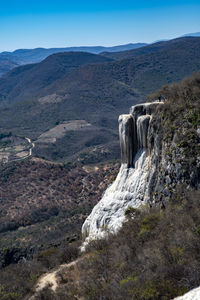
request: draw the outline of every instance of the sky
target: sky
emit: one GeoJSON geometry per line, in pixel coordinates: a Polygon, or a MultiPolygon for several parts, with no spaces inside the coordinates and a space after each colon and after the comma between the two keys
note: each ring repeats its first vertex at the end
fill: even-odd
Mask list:
{"type": "Polygon", "coordinates": [[[109,46],[130,43],[145,42],[149,43],[157,40],[174,38],[182,35],[188,33],[200,32],[200,0],[141,0],[137,1],[115,0],[57,0],[9,0],[11,1],[0,0],[0,51],[11,51],[21,48],[29,48],[46,47],[44,48],[58,47],[100,45],[109,46]]]}

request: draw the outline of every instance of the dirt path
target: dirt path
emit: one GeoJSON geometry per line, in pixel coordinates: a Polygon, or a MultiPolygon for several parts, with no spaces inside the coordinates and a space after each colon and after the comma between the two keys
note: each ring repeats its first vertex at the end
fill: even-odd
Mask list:
{"type": "Polygon", "coordinates": [[[57,288],[59,283],[58,280],[58,273],[64,269],[66,270],[66,269],[76,265],[79,262],[85,258],[85,256],[82,257],[70,263],[60,265],[57,269],[49,273],[47,273],[41,276],[35,286],[34,290],[34,294],[30,297],[27,299],[31,300],[35,300],[39,292],[48,287],[51,288],[52,291],[55,292],[57,288]]]}
{"type": "Polygon", "coordinates": [[[54,271],[50,273],[45,274],[41,277],[36,285],[35,290],[37,292],[41,291],[42,290],[48,286],[54,291],[55,291],[58,285],[57,276],[58,273],[64,269],[68,268],[76,264],[81,259],[77,260],[76,260],[68,264],[66,264],[60,265],[60,267],[54,271]]]}
{"type": "Polygon", "coordinates": [[[25,138],[29,143],[30,145],[31,143],[31,148],[29,150],[29,155],[27,157],[31,156],[32,155],[32,151],[35,146],[36,145],[32,142],[30,138],[25,137],[25,138]]]}

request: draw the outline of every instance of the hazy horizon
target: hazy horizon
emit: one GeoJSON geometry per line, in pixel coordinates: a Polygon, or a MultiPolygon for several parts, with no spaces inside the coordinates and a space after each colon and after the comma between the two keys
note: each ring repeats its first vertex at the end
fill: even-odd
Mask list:
{"type": "MultiPolygon", "coordinates": [[[[88,44],[90,45],[72,45],[56,47],[52,46],[48,47],[42,47],[38,46],[33,48],[19,48],[11,50],[6,50],[0,51],[0,53],[5,52],[13,52],[17,50],[29,50],[40,49],[62,48],[66,48],[83,47],[108,47],[121,46],[130,44],[145,43],[147,42],[143,41],[139,41],[131,42],[131,41],[124,44],[120,43],[119,44],[103,45],[95,44],[97,45],[88,44]]],[[[155,43],[160,41],[164,41],[171,40],[169,39],[164,38],[162,39],[153,41],[146,43],[148,44],[155,43]]],[[[172,39],[175,38],[183,37],[185,34],[187,37],[187,34],[196,34],[194,33],[187,33],[180,36],[175,36],[171,38],[172,39]]],[[[199,32],[195,32],[198,33],[200,34],[199,32]]]]}

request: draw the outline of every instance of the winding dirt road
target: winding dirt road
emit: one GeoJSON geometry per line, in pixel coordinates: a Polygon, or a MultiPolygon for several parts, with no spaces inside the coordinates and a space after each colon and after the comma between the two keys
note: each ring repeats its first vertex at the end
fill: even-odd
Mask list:
{"type": "Polygon", "coordinates": [[[31,146],[31,148],[29,150],[29,155],[27,157],[31,156],[32,155],[32,151],[35,146],[35,145],[31,140],[30,138],[26,137],[25,138],[29,143],[31,146]]]}

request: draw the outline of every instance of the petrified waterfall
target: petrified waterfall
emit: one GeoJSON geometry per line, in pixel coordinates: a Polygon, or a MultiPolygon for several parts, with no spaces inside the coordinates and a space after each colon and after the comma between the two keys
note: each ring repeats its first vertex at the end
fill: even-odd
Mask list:
{"type": "Polygon", "coordinates": [[[90,240],[103,237],[107,231],[112,232],[116,232],[121,226],[125,219],[125,210],[129,207],[133,207],[137,208],[142,204],[146,203],[149,199],[148,186],[148,181],[151,176],[151,154],[152,152],[150,148],[152,146],[149,141],[149,133],[151,125],[151,120],[152,114],[157,106],[163,103],[159,102],[139,104],[132,107],[129,114],[119,116],[119,130],[121,153],[121,166],[117,178],[107,189],[98,204],[94,208],[82,226],[82,233],[85,240],[82,249],[82,251],[90,240]]]}
{"type": "Polygon", "coordinates": [[[134,134],[133,129],[134,131],[134,125],[132,115],[128,114],[130,115],[121,115],[119,118],[119,134],[120,140],[121,156],[121,160],[122,164],[127,164],[128,167],[131,167],[133,163],[133,154],[134,156],[133,149],[133,140],[134,134]]]}

